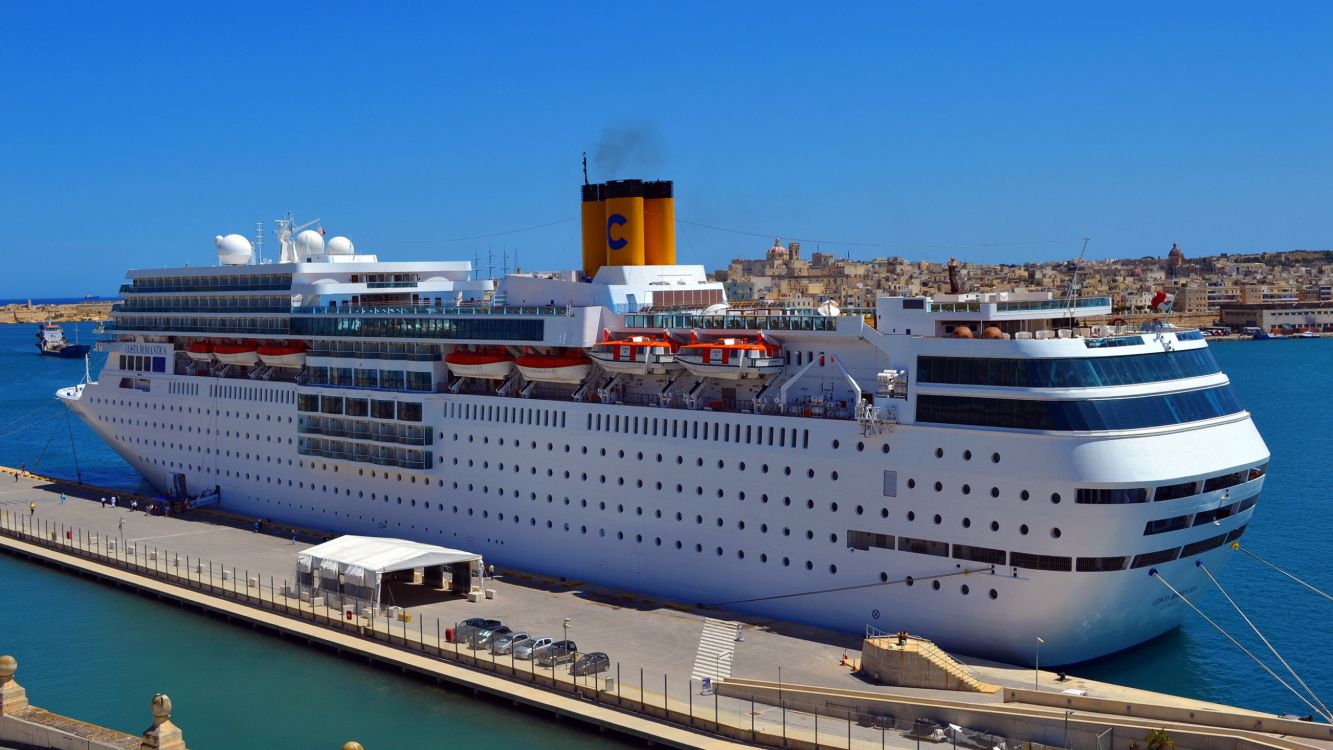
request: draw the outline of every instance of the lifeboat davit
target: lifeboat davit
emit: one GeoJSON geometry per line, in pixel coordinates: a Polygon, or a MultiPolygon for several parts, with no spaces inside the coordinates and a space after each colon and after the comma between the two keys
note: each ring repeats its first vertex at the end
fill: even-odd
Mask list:
{"type": "Polygon", "coordinates": [[[680,347],[676,354],[676,361],[692,374],[702,377],[731,380],[767,377],[780,373],[785,366],[785,360],[781,356],[779,347],[765,340],[761,332],[755,339],[739,338],[723,338],[710,342],[699,342],[692,332],[690,343],[680,347]]]}
{"type": "Polygon", "coordinates": [[[192,360],[200,362],[211,362],[214,358],[214,348],[212,343],[207,341],[198,341],[188,344],[185,350],[186,355],[192,360]]]}
{"type": "Polygon", "coordinates": [[[306,346],[300,342],[285,342],[281,343],[257,346],[257,354],[264,364],[275,367],[292,368],[299,368],[305,366],[306,356],[306,346]]]}
{"type": "Polygon", "coordinates": [[[217,360],[222,363],[249,366],[253,366],[259,362],[259,358],[256,345],[252,343],[223,343],[213,345],[213,352],[217,360]]]}
{"type": "Polygon", "coordinates": [[[514,361],[525,379],[532,381],[577,384],[582,382],[590,375],[593,366],[582,352],[569,353],[539,354],[523,354],[514,361]]]}
{"type": "Polygon", "coordinates": [[[605,330],[603,340],[593,345],[587,355],[604,369],[614,373],[643,374],[659,374],[680,368],[675,355],[678,346],[664,331],[661,338],[642,335],[634,335],[612,338],[609,330],[605,330]]]}
{"type": "Polygon", "coordinates": [[[448,368],[455,376],[497,380],[505,380],[514,369],[514,359],[502,346],[472,351],[460,349],[445,355],[444,360],[448,368]]]}

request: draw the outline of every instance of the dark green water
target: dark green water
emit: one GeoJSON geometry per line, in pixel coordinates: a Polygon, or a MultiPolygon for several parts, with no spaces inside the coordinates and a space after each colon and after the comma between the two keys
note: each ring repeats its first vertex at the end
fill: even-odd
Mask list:
{"type": "MultiPolygon", "coordinates": [[[[137,733],[147,722],[147,701],[155,690],[171,693],[191,747],[202,749],[229,747],[327,748],[354,737],[373,749],[474,744],[490,747],[610,745],[604,737],[431,687],[25,563],[0,556],[0,652],[14,653],[24,663],[22,678],[37,705],[137,733]]],[[[1329,466],[1333,466],[1333,401],[1327,383],[1333,364],[1333,340],[1221,343],[1213,348],[1274,454],[1264,494],[1243,541],[1251,549],[1326,590],[1333,589],[1333,519],[1327,492],[1329,466]]],[[[84,366],[35,355],[31,326],[0,326],[0,464],[33,466],[39,455],[43,472],[73,476],[75,457],[86,481],[126,488],[140,486],[138,476],[76,420],[67,427],[51,394],[58,387],[78,382],[84,366]]],[[[1309,713],[1300,702],[1203,621],[1192,615],[1179,629],[1134,650],[1073,668],[1074,672],[1134,686],[1270,711],[1309,713]]],[[[1223,572],[1222,582],[1317,693],[1333,699],[1333,607],[1238,553],[1223,572]]],[[[1201,607],[1256,653],[1267,652],[1215,591],[1202,598],[1201,607]]],[[[86,325],[80,335],[91,341],[86,325]]]]}

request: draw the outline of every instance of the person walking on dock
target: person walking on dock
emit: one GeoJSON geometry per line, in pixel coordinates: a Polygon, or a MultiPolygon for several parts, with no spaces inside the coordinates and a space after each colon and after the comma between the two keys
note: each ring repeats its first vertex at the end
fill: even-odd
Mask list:
{"type": "Polygon", "coordinates": [[[66,501],[66,496],[64,492],[63,491],[60,495],[60,505],[64,505],[66,501]]]}
{"type": "Polygon", "coordinates": [[[101,508],[105,508],[107,504],[107,499],[104,495],[100,498],[101,508]]]}
{"type": "Polygon", "coordinates": [[[111,500],[111,506],[114,510],[117,506],[117,497],[112,495],[111,500]]]}
{"type": "Polygon", "coordinates": [[[296,533],[294,529],[290,529],[290,544],[293,545],[296,543],[296,533]]]}
{"type": "Polygon", "coordinates": [[[35,502],[30,502],[29,506],[30,512],[30,516],[34,516],[36,507],[35,502]]]}

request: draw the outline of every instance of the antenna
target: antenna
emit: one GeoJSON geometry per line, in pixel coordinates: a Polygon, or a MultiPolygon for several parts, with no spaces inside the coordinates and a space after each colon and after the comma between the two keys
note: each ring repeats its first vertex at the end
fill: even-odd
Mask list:
{"type": "Polygon", "coordinates": [[[262,265],[264,263],[263,250],[264,242],[263,221],[256,221],[255,238],[254,244],[255,254],[255,262],[262,265]]]}
{"type": "Polygon", "coordinates": [[[1080,254],[1075,262],[1073,271],[1067,296],[1066,305],[1071,319],[1074,318],[1073,311],[1073,300],[1077,284],[1077,279],[1079,264],[1084,257],[1090,237],[1082,237],[1083,245],[1080,254]]]}
{"type": "Polygon", "coordinates": [[[582,167],[584,182],[585,186],[589,184],[588,172],[587,163],[587,156],[586,152],[582,152],[582,167]]]}

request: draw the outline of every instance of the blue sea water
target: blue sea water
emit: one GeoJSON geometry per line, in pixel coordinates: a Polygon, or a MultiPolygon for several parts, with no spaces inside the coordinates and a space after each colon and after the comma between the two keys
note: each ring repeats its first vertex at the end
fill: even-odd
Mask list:
{"type": "MultiPolygon", "coordinates": [[[[0,579],[7,605],[0,613],[0,650],[19,651],[29,664],[59,658],[74,675],[34,668],[27,686],[62,697],[60,702],[39,701],[40,705],[135,732],[146,714],[136,701],[158,689],[171,689],[192,746],[205,749],[240,743],[252,746],[328,747],[354,736],[384,738],[376,747],[434,746],[438,737],[471,738],[499,747],[515,747],[536,741],[555,746],[593,745],[605,739],[443,692],[63,575],[0,556],[0,579]],[[308,726],[333,725],[318,743],[296,733],[286,743],[255,742],[243,717],[251,716],[265,731],[279,723],[265,716],[264,700],[274,700],[308,726]],[[364,680],[374,698],[372,711],[360,714],[341,687],[364,680]],[[48,610],[59,601],[59,618],[16,618],[10,613],[48,610]],[[470,735],[473,717],[485,717],[487,735],[470,735]],[[250,680],[244,689],[218,689],[250,680]]],[[[1243,541],[1246,547],[1326,591],[1333,590],[1333,530],[1323,481],[1333,458],[1326,427],[1333,423],[1333,401],[1320,374],[1333,367],[1333,339],[1214,343],[1213,350],[1274,454],[1264,493],[1243,541]]],[[[54,389],[80,381],[84,363],[39,356],[32,344],[34,326],[0,326],[0,463],[27,467],[122,489],[147,489],[134,472],[52,398],[54,389]]],[[[1308,709],[1201,618],[1191,615],[1180,628],[1136,649],[1072,668],[1074,673],[1144,688],[1269,711],[1309,713],[1308,709]]],[[[1220,576],[1224,586],[1316,692],[1333,698],[1333,651],[1326,646],[1333,633],[1333,606],[1238,552],[1220,576]]],[[[1274,661],[1221,596],[1212,591],[1202,599],[1201,608],[1255,653],[1274,661]]],[[[92,341],[91,324],[79,325],[81,341],[92,341]]]]}

